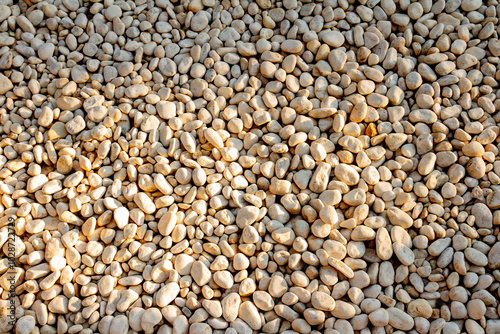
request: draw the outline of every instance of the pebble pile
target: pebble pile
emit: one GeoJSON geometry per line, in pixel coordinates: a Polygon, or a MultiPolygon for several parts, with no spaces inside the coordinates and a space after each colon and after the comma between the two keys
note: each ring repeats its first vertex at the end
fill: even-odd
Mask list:
{"type": "Polygon", "coordinates": [[[0,333],[30,334],[153,334],[250,334],[254,333],[373,334],[500,334],[500,112],[500,3],[496,0],[221,0],[1,0],[0,9],[0,333]],[[15,324],[11,323],[9,305],[15,303],[15,324]],[[15,250],[14,267],[6,256],[15,250]]]}

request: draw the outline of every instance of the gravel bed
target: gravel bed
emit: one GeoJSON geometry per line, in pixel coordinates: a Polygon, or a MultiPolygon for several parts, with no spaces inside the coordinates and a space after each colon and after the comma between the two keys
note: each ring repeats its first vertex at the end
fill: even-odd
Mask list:
{"type": "Polygon", "coordinates": [[[254,333],[319,334],[500,334],[500,127],[500,39],[500,3],[496,0],[278,0],[20,0],[0,0],[0,333],[29,334],[250,334],[254,333]]]}

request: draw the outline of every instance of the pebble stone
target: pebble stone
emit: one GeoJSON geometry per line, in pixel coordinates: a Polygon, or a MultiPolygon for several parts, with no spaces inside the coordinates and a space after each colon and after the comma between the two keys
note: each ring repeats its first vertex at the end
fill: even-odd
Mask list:
{"type": "Polygon", "coordinates": [[[500,232],[499,85],[500,72],[499,7],[495,1],[354,1],[241,0],[20,1],[3,0],[0,5],[0,248],[0,333],[130,333],[193,334],[279,333],[374,334],[390,333],[499,334],[500,232]],[[9,305],[15,306],[12,323],[9,305]]]}

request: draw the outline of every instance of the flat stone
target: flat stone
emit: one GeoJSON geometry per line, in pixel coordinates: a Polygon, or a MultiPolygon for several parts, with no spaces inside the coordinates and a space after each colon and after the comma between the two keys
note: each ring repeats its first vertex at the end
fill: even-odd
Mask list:
{"type": "Polygon", "coordinates": [[[50,140],[57,140],[65,138],[68,134],[65,123],[59,122],[55,122],[51,127],[47,133],[47,138],[50,140]]]}
{"type": "Polygon", "coordinates": [[[111,325],[109,330],[109,334],[120,334],[127,333],[129,329],[129,325],[128,318],[124,315],[118,315],[112,320],[111,325]]]}
{"type": "Polygon", "coordinates": [[[71,11],[75,11],[79,9],[80,7],[79,1],[77,0],[63,0],[62,2],[65,7],[69,10],[71,11]]]}
{"type": "Polygon", "coordinates": [[[163,236],[167,236],[171,234],[177,223],[177,215],[174,213],[169,211],[163,214],[158,223],[158,230],[163,236]]]}
{"type": "Polygon", "coordinates": [[[337,300],[335,306],[334,310],[330,312],[335,317],[341,319],[350,319],[355,316],[356,310],[353,305],[347,302],[339,300],[337,300]]]}
{"type": "Polygon", "coordinates": [[[413,224],[413,220],[407,213],[396,207],[392,207],[387,210],[387,215],[391,224],[398,226],[400,226],[405,229],[410,228],[413,224]]]}
{"type": "Polygon", "coordinates": [[[238,314],[239,318],[246,322],[253,330],[258,330],[262,328],[262,321],[260,315],[256,306],[250,301],[246,301],[242,303],[241,303],[239,307],[238,314]]]}
{"type": "Polygon", "coordinates": [[[343,45],[345,41],[345,37],[338,31],[330,31],[332,32],[328,32],[324,33],[323,37],[323,41],[330,46],[335,48],[339,47],[343,45]]]}
{"type": "Polygon", "coordinates": [[[411,249],[399,242],[395,242],[393,245],[394,252],[402,264],[408,266],[414,263],[415,257],[415,256],[411,249]]]}
{"type": "Polygon", "coordinates": [[[476,249],[470,247],[466,249],[465,248],[464,254],[467,260],[474,264],[478,266],[483,267],[488,265],[488,259],[486,255],[476,249]]]}
{"type": "Polygon", "coordinates": [[[233,292],[224,297],[221,302],[223,316],[226,321],[231,322],[235,321],[238,316],[239,308],[241,301],[241,299],[238,293],[233,292]]]}
{"type": "Polygon", "coordinates": [[[68,311],[68,299],[64,296],[59,295],[50,301],[50,302],[48,306],[48,310],[53,313],[60,314],[66,314],[68,311]]]}
{"type": "Polygon", "coordinates": [[[390,259],[392,257],[393,253],[392,244],[390,236],[386,228],[382,227],[380,227],[377,231],[375,240],[376,250],[378,257],[382,260],[386,261],[390,259]]]}
{"type": "Polygon", "coordinates": [[[474,204],[471,210],[471,215],[475,217],[475,225],[480,228],[488,228],[488,229],[493,227],[493,215],[491,211],[486,204],[482,203],[478,203],[474,204]]]}
{"type": "Polygon", "coordinates": [[[151,214],[155,212],[156,208],[154,203],[151,199],[151,198],[146,195],[146,193],[140,192],[134,196],[134,201],[137,205],[143,212],[147,214],[151,214]]]}
{"type": "Polygon", "coordinates": [[[114,277],[110,275],[105,275],[99,280],[98,285],[99,293],[104,297],[109,296],[113,289],[116,285],[118,280],[114,277]]]}
{"type": "Polygon", "coordinates": [[[33,193],[41,189],[48,180],[47,176],[43,174],[39,174],[30,178],[27,183],[27,187],[26,189],[29,193],[33,193]]]}
{"type": "Polygon", "coordinates": [[[313,174],[309,183],[309,189],[316,193],[320,193],[326,190],[330,178],[331,166],[325,162],[321,162],[318,166],[313,174]]]}
{"type": "Polygon", "coordinates": [[[78,109],[82,107],[82,102],[80,99],[73,97],[64,96],[59,98],[56,101],[57,107],[64,111],[73,111],[78,109]]]}
{"type": "Polygon", "coordinates": [[[0,6],[0,23],[7,19],[12,13],[12,12],[9,6],[3,4],[1,5],[0,6]]]}
{"type": "Polygon", "coordinates": [[[254,206],[247,206],[240,209],[236,217],[236,223],[240,228],[244,228],[245,226],[252,225],[257,219],[259,215],[260,209],[254,206]]]}
{"type": "Polygon", "coordinates": [[[35,327],[36,323],[35,318],[29,314],[18,319],[15,326],[16,331],[14,332],[17,334],[28,334],[32,332],[35,327]]]}
{"type": "Polygon", "coordinates": [[[304,47],[302,42],[298,40],[286,40],[282,42],[281,46],[281,50],[288,53],[300,53],[303,49],[304,47]]]}
{"type": "Polygon", "coordinates": [[[386,310],[389,314],[389,325],[397,329],[408,331],[412,329],[414,325],[414,321],[412,317],[403,311],[399,309],[394,307],[391,307],[386,310]]]}
{"type": "Polygon", "coordinates": [[[13,85],[10,79],[5,76],[6,75],[0,74],[0,94],[2,94],[2,95],[13,89],[13,85]]]}
{"type": "Polygon", "coordinates": [[[147,333],[155,333],[154,329],[155,327],[163,318],[161,311],[157,308],[153,307],[146,309],[141,318],[141,326],[143,330],[147,333]]]}
{"type": "Polygon", "coordinates": [[[191,20],[191,29],[194,31],[199,32],[203,30],[208,26],[209,22],[208,16],[206,12],[201,11],[197,13],[196,13],[192,19],[191,20]]]}
{"type": "Polygon", "coordinates": [[[268,292],[264,291],[255,291],[252,295],[253,301],[256,306],[260,309],[267,312],[267,311],[271,311],[274,307],[275,303],[272,297],[268,292]]]}
{"type": "Polygon", "coordinates": [[[431,317],[432,315],[432,308],[426,299],[416,299],[408,304],[407,311],[409,315],[415,318],[416,317],[422,317],[427,319],[431,317]]]}
{"type": "Polygon", "coordinates": [[[115,221],[117,225],[120,229],[123,229],[129,222],[130,213],[128,209],[124,207],[119,207],[113,212],[113,216],[115,221]]]}
{"type": "Polygon", "coordinates": [[[467,12],[474,11],[480,8],[483,3],[481,0],[463,0],[461,3],[461,9],[467,12]]]}
{"type": "Polygon", "coordinates": [[[323,292],[319,292],[317,291],[312,294],[311,302],[313,307],[316,309],[329,312],[333,311],[335,308],[335,301],[330,295],[323,292]]]}
{"type": "Polygon", "coordinates": [[[198,261],[194,262],[191,268],[191,276],[196,283],[201,287],[207,284],[210,280],[212,276],[210,271],[206,265],[201,261],[198,261]]]}
{"type": "Polygon", "coordinates": [[[488,257],[488,264],[491,269],[496,269],[500,268],[500,242],[498,242],[489,250],[488,257]]]}
{"type": "Polygon", "coordinates": [[[66,131],[70,134],[74,135],[79,133],[85,129],[86,125],[84,118],[79,115],[74,118],[66,123],[65,125],[66,131]]]}
{"type": "Polygon", "coordinates": [[[168,305],[176,298],[180,291],[180,288],[178,283],[172,282],[168,283],[161,288],[156,294],[156,299],[155,297],[156,304],[160,307],[164,307],[168,305]]]}
{"type": "Polygon", "coordinates": [[[159,62],[159,68],[162,74],[168,77],[174,76],[177,72],[177,67],[176,63],[172,60],[167,58],[162,58],[159,62]]]}
{"type": "Polygon", "coordinates": [[[359,175],[357,171],[352,167],[346,164],[340,164],[335,167],[334,172],[335,176],[342,182],[349,186],[351,186],[356,185],[359,181],[360,176],[359,175]]]}

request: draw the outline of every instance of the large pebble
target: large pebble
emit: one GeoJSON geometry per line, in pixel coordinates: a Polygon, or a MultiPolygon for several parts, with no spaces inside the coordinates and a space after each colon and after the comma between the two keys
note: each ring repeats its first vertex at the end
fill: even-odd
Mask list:
{"type": "Polygon", "coordinates": [[[405,330],[403,331],[408,331],[412,329],[414,325],[414,321],[412,317],[403,311],[399,309],[394,307],[391,307],[386,310],[389,314],[389,325],[390,325],[396,329],[405,330]]]}
{"type": "Polygon", "coordinates": [[[168,305],[176,298],[180,291],[180,286],[176,283],[172,282],[164,285],[156,294],[156,299],[155,297],[156,304],[160,307],[164,307],[168,305]]]}

